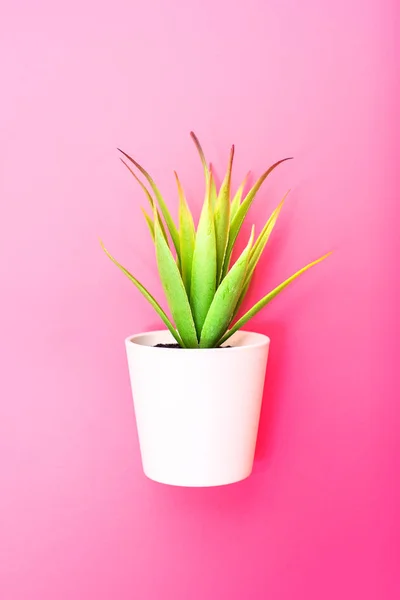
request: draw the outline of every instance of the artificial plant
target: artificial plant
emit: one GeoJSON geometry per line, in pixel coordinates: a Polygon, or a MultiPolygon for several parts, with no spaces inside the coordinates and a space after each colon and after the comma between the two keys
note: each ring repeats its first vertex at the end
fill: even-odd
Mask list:
{"type": "Polygon", "coordinates": [[[205,197],[197,230],[180,181],[175,171],[179,203],[179,223],[176,225],[156,184],[147,171],[129,155],[121,150],[122,161],[140,185],[146,196],[150,206],[150,214],[142,209],[154,243],[159,276],[164,290],[173,321],[168,316],[156,300],[138,280],[109,253],[101,241],[102,248],[108,256],[134,284],[153,307],[180,346],[184,348],[214,348],[224,343],[287,286],[303,273],[326,258],[327,254],[303,267],[260,300],[239,319],[235,320],[246,296],[256,267],[278,218],[287,194],[275,209],[256,239],[254,225],[247,244],[237,260],[232,265],[232,255],[237,238],[249,209],[263,183],[271,172],[288,158],[278,161],[265,171],[248,192],[244,195],[247,176],[234,195],[231,194],[231,178],[234,153],[234,145],[231,149],[227,171],[218,191],[211,167],[207,163],[202,147],[192,131],[191,136],[195,144],[203,166],[205,179],[205,197]],[[149,184],[150,191],[137,175],[133,167],[142,174],[149,184]]]}

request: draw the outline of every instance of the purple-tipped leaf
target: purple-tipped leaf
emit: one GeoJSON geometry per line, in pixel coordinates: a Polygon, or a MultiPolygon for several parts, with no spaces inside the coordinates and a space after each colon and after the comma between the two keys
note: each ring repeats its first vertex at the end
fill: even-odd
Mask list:
{"type": "Polygon", "coordinates": [[[169,232],[177,254],[178,260],[179,262],[179,245],[179,234],[175,224],[171,216],[167,206],[159,190],[154,181],[147,171],[136,161],[124,151],[120,149],[118,149],[128,160],[134,164],[139,171],[144,175],[153,191],[156,198],[162,214],[169,232]]]}
{"type": "Polygon", "coordinates": [[[245,218],[257,193],[268,176],[279,164],[291,159],[289,158],[285,158],[275,163],[262,175],[248,193],[236,213],[236,214],[231,223],[230,228],[228,244],[225,256],[223,271],[223,276],[225,276],[228,270],[234,245],[245,218]]]}

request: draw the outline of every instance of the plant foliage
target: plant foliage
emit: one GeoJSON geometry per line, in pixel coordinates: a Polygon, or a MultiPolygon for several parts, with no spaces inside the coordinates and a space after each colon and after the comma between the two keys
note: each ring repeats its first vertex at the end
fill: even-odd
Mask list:
{"type": "Polygon", "coordinates": [[[179,202],[179,223],[176,225],[158,188],[149,173],[129,155],[121,150],[121,160],[140,185],[150,205],[150,214],[142,209],[154,243],[156,259],[160,278],[172,317],[172,321],[156,300],[139,281],[112,256],[101,241],[102,248],[107,255],[132,282],[154,308],[179,345],[185,348],[214,348],[227,341],[231,335],[241,328],[287,286],[303,273],[326,258],[327,254],[305,266],[265,296],[236,321],[237,315],[247,294],[254,272],[278,218],[287,194],[273,212],[256,239],[253,226],[247,245],[236,261],[232,265],[232,256],[236,241],[248,212],[261,186],[273,170],[289,158],[278,161],[265,171],[248,192],[244,195],[248,174],[234,194],[231,189],[231,180],[234,150],[232,146],[225,176],[218,191],[212,169],[208,164],[199,141],[192,131],[191,135],[201,159],[205,178],[205,196],[197,230],[179,178],[175,172],[179,202]],[[148,186],[139,178],[136,171],[143,176],[148,186]]]}

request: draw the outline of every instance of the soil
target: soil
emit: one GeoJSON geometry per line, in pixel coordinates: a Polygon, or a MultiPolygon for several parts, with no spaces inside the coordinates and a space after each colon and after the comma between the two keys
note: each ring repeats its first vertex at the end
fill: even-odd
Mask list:
{"type": "MultiPolygon", "coordinates": [[[[180,347],[179,344],[175,343],[169,343],[165,344],[159,343],[160,344],[156,344],[154,347],[166,348],[173,349],[181,349],[181,345],[180,347]]],[[[219,348],[231,348],[231,346],[223,346],[225,347],[220,346],[219,348]]]]}

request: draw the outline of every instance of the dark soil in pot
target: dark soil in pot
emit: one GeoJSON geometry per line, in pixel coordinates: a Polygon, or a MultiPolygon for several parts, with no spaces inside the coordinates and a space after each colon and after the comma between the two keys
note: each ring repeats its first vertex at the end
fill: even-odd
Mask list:
{"type": "MultiPolygon", "coordinates": [[[[160,344],[156,344],[154,347],[164,348],[175,349],[182,349],[180,345],[176,343],[169,343],[165,344],[159,343],[160,344]]],[[[231,348],[231,346],[221,346],[217,348],[231,348]]]]}

